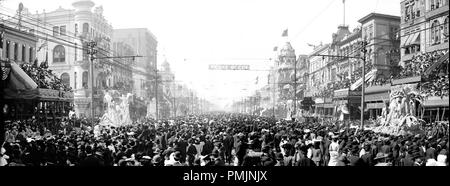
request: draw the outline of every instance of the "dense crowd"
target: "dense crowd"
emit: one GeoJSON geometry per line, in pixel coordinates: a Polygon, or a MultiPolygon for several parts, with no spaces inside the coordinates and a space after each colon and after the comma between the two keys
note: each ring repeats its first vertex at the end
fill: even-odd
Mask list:
{"type": "Polygon", "coordinates": [[[38,67],[37,62],[32,63],[34,64],[25,63],[20,65],[20,66],[28,76],[34,80],[38,86],[38,88],[47,89],[60,90],[67,91],[71,91],[71,90],[70,86],[64,84],[60,78],[53,74],[52,70],[48,69],[48,64],[46,63],[42,63],[38,67]]]}
{"type": "Polygon", "coordinates": [[[330,121],[320,122],[298,122],[251,116],[226,114],[180,117],[173,121],[147,121],[124,127],[96,126],[92,128],[86,125],[79,127],[72,127],[70,123],[65,125],[64,129],[53,135],[46,129],[38,126],[32,122],[14,122],[7,125],[6,140],[2,147],[0,157],[0,166],[448,166],[448,152],[449,148],[448,131],[448,124],[439,124],[439,130],[432,126],[422,129],[429,132],[422,134],[410,134],[403,136],[393,136],[375,133],[369,130],[358,130],[349,123],[342,123],[330,121]]]}
{"type": "Polygon", "coordinates": [[[410,61],[406,63],[398,75],[397,73],[394,78],[397,79],[407,78],[409,77],[420,76],[434,63],[443,56],[444,56],[447,51],[446,52],[442,51],[438,51],[434,52],[424,53],[417,55],[415,55],[410,61]]]}

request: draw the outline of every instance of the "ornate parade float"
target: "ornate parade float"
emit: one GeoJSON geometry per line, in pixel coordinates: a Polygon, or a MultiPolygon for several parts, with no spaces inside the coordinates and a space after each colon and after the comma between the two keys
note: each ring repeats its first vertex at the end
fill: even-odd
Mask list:
{"type": "Polygon", "coordinates": [[[107,106],[105,113],[101,119],[99,125],[104,126],[110,126],[114,127],[127,126],[132,124],[132,121],[130,115],[130,111],[129,107],[133,97],[130,93],[126,95],[120,95],[116,93],[112,92],[106,92],[106,93],[104,97],[104,101],[106,102],[107,106]]]}
{"type": "Polygon", "coordinates": [[[420,108],[423,101],[423,99],[417,89],[417,85],[410,84],[408,85],[402,85],[393,87],[390,97],[390,103],[383,108],[383,112],[381,117],[377,121],[377,126],[372,130],[375,132],[394,135],[403,135],[409,132],[412,132],[413,128],[419,126],[423,121],[417,117],[416,113],[416,108],[420,108]]]}

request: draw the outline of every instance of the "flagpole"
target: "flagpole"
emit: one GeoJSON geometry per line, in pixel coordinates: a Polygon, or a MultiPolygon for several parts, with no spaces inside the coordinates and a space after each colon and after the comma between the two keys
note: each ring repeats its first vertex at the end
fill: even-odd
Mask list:
{"type": "Polygon", "coordinates": [[[345,18],[346,20],[345,13],[346,13],[345,0],[343,0],[343,10],[344,8],[343,21],[344,25],[342,26],[345,26],[345,20],[346,22],[345,18]]]}

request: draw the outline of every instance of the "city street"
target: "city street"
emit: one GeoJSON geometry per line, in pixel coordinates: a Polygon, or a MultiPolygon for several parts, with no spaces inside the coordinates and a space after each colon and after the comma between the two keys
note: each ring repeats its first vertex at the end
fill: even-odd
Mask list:
{"type": "Polygon", "coordinates": [[[320,0],[314,1],[276,0],[258,1],[156,0],[152,1],[134,0],[127,2],[96,0],[0,0],[0,146],[0,166],[59,166],[142,166],[146,167],[179,166],[202,167],[217,166],[270,167],[281,166],[320,167],[335,166],[448,166],[449,140],[449,0],[320,0]]]}

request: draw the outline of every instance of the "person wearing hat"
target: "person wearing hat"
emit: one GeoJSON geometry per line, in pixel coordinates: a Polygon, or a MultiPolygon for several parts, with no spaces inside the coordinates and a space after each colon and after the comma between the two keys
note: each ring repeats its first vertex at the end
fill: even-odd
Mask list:
{"type": "Polygon", "coordinates": [[[181,157],[181,160],[179,161],[181,161],[185,162],[184,161],[186,157],[186,153],[188,145],[189,145],[185,139],[180,139],[176,145],[175,150],[179,152],[181,157]]]}
{"type": "Polygon", "coordinates": [[[241,166],[243,164],[244,158],[247,153],[248,145],[245,140],[245,138],[244,136],[240,136],[238,139],[238,144],[236,150],[236,154],[238,161],[238,165],[241,166]]]}
{"type": "Polygon", "coordinates": [[[392,164],[391,163],[387,161],[388,155],[381,152],[379,153],[378,153],[374,159],[377,163],[375,166],[392,166],[392,164]]]}
{"type": "Polygon", "coordinates": [[[294,166],[309,167],[319,166],[314,162],[314,161],[307,157],[308,147],[309,146],[302,146],[301,148],[300,146],[298,153],[299,151],[299,160],[294,163],[294,166]]]}
{"type": "Polygon", "coordinates": [[[192,160],[191,164],[192,162],[193,164],[193,159],[194,161],[196,154],[197,156],[197,149],[194,145],[194,139],[189,139],[188,142],[188,146],[186,151],[187,159],[192,160]]]}
{"type": "Polygon", "coordinates": [[[447,151],[448,150],[443,149],[443,151],[442,149],[437,157],[436,167],[437,166],[448,166],[447,151]]]}
{"type": "Polygon", "coordinates": [[[293,155],[294,155],[293,151],[294,151],[292,144],[288,143],[287,143],[283,145],[282,148],[284,152],[283,156],[284,166],[294,166],[295,160],[293,155]]]}
{"type": "Polygon", "coordinates": [[[361,157],[362,162],[362,166],[372,166],[374,165],[372,160],[373,158],[373,156],[370,149],[371,146],[369,144],[365,144],[367,145],[363,145],[365,146],[363,147],[365,152],[361,157]]]}
{"type": "Polygon", "coordinates": [[[268,146],[264,146],[266,147],[263,147],[262,151],[263,153],[261,157],[261,165],[264,166],[275,166],[276,162],[275,158],[274,158],[270,152],[270,147],[268,146]]]}
{"type": "Polygon", "coordinates": [[[364,165],[364,161],[360,158],[358,153],[359,151],[358,145],[355,144],[354,146],[353,144],[350,150],[348,158],[349,164],[351,166],[362,166],[364,165]]]}
{"type": "Polygon", "coordinates": [[[276,153],[275,157],[276,163],[274,166],[285,166],[284,163],[284,158],[282,153],[276,153]]]}
{"type": "Polygon", "coordinates": [[[201,155],[205,156],[212,153],[212,152],[214,148],[214,146],[211,140],[211,137],[210,136],[206,136],[205,139],[205,140],[204,144],[202,148],[201,155]]]}
{"type": "Polygon", "coordinates": [[[214,150],[211,156],[210,155],[212,161],[210,162],[212,162],[212,166],[225,166],[225,162],[221,156],[220,153],[221,153],[220,151],[216,149],[217,150],[214,150]]]}

